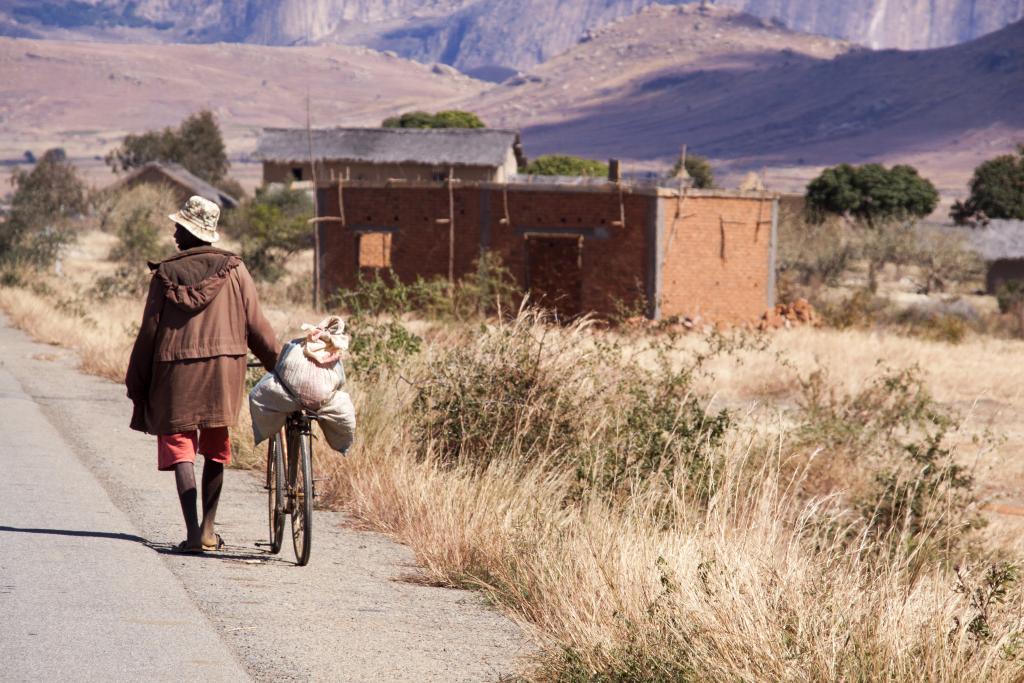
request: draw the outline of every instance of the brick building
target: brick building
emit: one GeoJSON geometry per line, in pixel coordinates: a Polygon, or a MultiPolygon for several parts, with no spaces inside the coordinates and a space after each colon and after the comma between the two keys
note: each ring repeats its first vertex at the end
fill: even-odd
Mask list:
{"type": "Polygon", "coordinates": [[[353,181],[385,183],[396,179],[419,182],[444,180],[451,173],[459,180],[505,182],[524,161],[517,131],[493,129],[432,129],[366,128],[298,129],[268,128],[263,130],[255,155],[263,163],[263,184],[312,180],[310,161],[310,136],[319,181],[335,177],[353,181]]]}
{"type": "Polygon", "coordinates": [[[356,285],[359,273],[390,267],[402,280],[447,275],[449,267],[449,234],[454,233],[452,268],[457,278],[469,272],[483,249],[497,253],[527,291],[565,314],[614,312],[621,306],[644,305],[650,318],[673,316],[734,323],[752,320],[774,304],[777,195],[765,192],[661,188],[609,183],[576,186],[523,184],[456,183],[452,189],[437,183],[387,185],[337,182],[318,188],[321,290],[326,294],[356,285]]]}

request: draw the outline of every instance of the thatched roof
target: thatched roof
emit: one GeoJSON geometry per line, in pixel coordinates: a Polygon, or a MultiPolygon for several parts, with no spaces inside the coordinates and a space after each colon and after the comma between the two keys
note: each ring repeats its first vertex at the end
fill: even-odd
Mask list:
{"type": "Polygon", "coordinates": [[[996,219],[991,221],[986,227],[978,228],[970,231],[969,241],[982,258],[989,262],[1002,259],[1024,259],[1024,221],[996,219]]]}
{"type": "Polygon", "coordinates": [[[239,200],[195,175],[179,164],[168,162],[150,162],[140,167],[135,169],[115,184],[116,187],[134,184],[139,176],[149,171],[155,171],[183,187],[193,195],[197,195],[214,202],[223,208],[236,208],[239,204],[239,200]]]}
{"type": "MultiPolygon", "coordinates": [[[[313,157],[319,160],[401,164],[406,163],[437,165],[499,167],[505,163],[509,150],[518,145],[518,133],[510,130],[481,129],[333,128],[311,130],[313,157]]],[[[287,163],[308,162],[310,155],[307,129],[266,128],[263,132],[255,154],[260,160],[287,163]]]]}

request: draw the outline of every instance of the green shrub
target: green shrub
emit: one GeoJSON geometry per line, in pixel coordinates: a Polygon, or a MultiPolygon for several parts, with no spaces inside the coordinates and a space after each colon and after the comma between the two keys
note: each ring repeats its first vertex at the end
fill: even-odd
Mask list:
{"type": "Polygon", "coordinates": [[[695,381],[706,359],[725,350],[726,345],[713,343],[706,354],[683,352],[669,336],[650,339],[643,354],[656,360],[653,365],[627,355],[617,343],[587,333],[588,321],[578,321],[558,334],[548,333],[546,314],[536,310],[522,312],[515,320],[485,327],[470,342],[452,347],[433,358],[417,382],[413,413],[421,457],[431,456],[446,464],[485,468],[493,462],[567,464],[577,471],[577,496],[597,495],[612,500],[628,497],[641,488],[655,486],[663,488],[685,483],[695,503],[706,503],[714,492],[721,466],[719,444],[734,423],[728,412],[707,413],[708,398],[695,389],[695,381]]]}
{"type": "Polygon", "coordinates": [[[483,469],[493,460],[567,460],[576,450],[580,436],[580,403],[586,390],[584,368],[593,368],[593,359],[585,354],[574,356],[574,362],[563,356],[561,342],[554,339],[547,343],[541,313],[527,313],[511,323],[485,328],[474,342],[446,349],[428,364],[426,375],[418,384],[413,410],[416,420],[417,441],[424,456],[430,454],[447,465],[466,464],[483,469]]]}
{"type": "Polygon", "coordinates": [[[796,448],[823,454],[823,467],[835,468],[844,463],[869,475],[864,483],[850,494],[852,506],[860,515],[859,524],[846,529],[852,538],[862,539],[865,535],[881,549],[923,550],[946,555],[963,544],[967,532],[980,527],[983,522],[977,511],[973,477],[959,461],[950,439],[958,424],[957,416],[939,406],[926,389],[917,369],[884,370],[860,392],[842,396],[830,385],[826,373],[817,370],[803,381],[794,438],[796,448]]]}
{"type": "Polygon", "coordinates": [[[359,272],[355,288],[349,289],[341,289],[333,297],[333,303],[357,317],[371,317],[383,315],[399,315],[414,311],[431,315],[447,308],[447,282],[439,277],[426,280],[418,276],[413,282],[406,284],[391,270],[385,271],[375,270],[371,277],[359,272]]]}
{"type": "Polygon", "coordinates": [[[984,162],[976,168],[969,184],[970,195],[966,202],[956,201],[949,214],[957,224],[968,224],[978,221],[985,223],[990,219],[1024,219],[1024,145],[1018,145],[1017,155],[1009,154],[999,156],[984,162]]]}
{"type": "Polygon", "coordinates": [[[0,261],[9,277],[23,267],[36,268],[52,264],[63,246],[73,240],[74,235],[70,228],[71,219],[85,212],[88,206],[85,186],[61,149],[51,149],[46,152],[31,171],[16,169],[11,176],[11,184],[15,188],[8,215],[0,223],[0,261]]]}
{"type": "Polygon", "coordinates": [[[360,271],[355,288],[339,290],[332,298],[332,303],[356,316],[400,315],[415,312],[433,318],[453,318],[463,320],[497,314],[499,310],[515,312],[522,300],[523,295],[513,276],[503,264],[499,256],[492,252],[484,252],[474,264],[474,269],[451,287],[445,278],[437,277],[426,279],[418,276],[411,283],[404,283],[394,271],[375,271],[368,277],[360,271]]]}
{"type": "Polygon", "coordinates": [[[542,155],[528,164],[525,170],[526,174],[537,175],[607,177],[609,170],[607,164],[599,161],[568,155],[542,155]]]}
{"type": "Polygon", "coordinates": [[[460,110],[446,110],[433,114],[423,111],[416,111],[408,112],[396,117],[390,117],[384,120],[381,125],[386,128],[465,128],[474,129],[486,127],[482,120],[474,113],[460,110]]]}
{"type": "MultiPolygon", "coordinates": [[[[707,158],[696,154],[687,154],[685,161],[685,167],[687,174],[693,181],[692,186],[695,188],[716,188],[713,170],[707,158]]],[[[677,160],[670,173],[670,177],[676,177],[684,164],[677,160]]]]}
{"type": "Polygon", "coordinates": [[[422,339],[409,331],[397,321],[381,321],[360,317],[354,317],[349,319],[347,328],[351,336],[350,359],[347,365],[352,375],[364,380],[374,380],[382,374],[395,370],[408,358],[420,352],[422,339]]]}
{"type": "Polygon", "coordinates": [[[257,190],[256,195],[234,211],[225,227],[226,231],[238,237],[241,244],[241,257],[255,279],[276,283],[284,274],[287,261],[295,252],[313,246],[313,228],[309,223],[314,211],[313,201],[306,192],[288,188],[257,190]]]}
{"type": "Polygon", "coordinates": [[[107,154],[105,160],[114,172],[133,169],[154,161],[178,163],[197,176],[211,183],[217,184],[225,178],[230,164],[227,158],[225,144],[215,117],[211,111],[203,110],[188,117],[176,128],[166,128],[161,131],[150,131],[139,135],[131,134],[127,135],[120,146],[107,154]]]}
{"type": "Polygon", "coordinates": [[[118,241],[109,254],[110,259],[145,268],[147,261],[159,261],[174,253],[175,249],[173,241],[174,225],[167,217],[177,209],[176,197],[169,188],[143,184],[121,193],[114,198],[101,223],[101,227],[117,235],[118,241]]]}
{"type": "Polygon", "coordinates": [[[143,184],[107,197],[99,204],[100,228],[113,234],[119,239],[107,257],[118,264],[114,274],[97,277],[91,290],[93,296],[102,300],[119,296],[136,296],[144,292],[148,284],[150,272],[146,262],[158,262],[174,253],[173,224],[167,217],[177,208],[176,196],[169,188],[143,184]]]}
{"type": "Polygon", "coordinates": [[[655,370],[647,370],[636,366],[628,367],[616,389],[621,401],[621,415],[606,435],[596,443],[597,450],[592,473],[582,475],[589,485],[614,494],[621,494],[638,481],[651,483],[655,478],[670,486],[681,476],[688,483],[690,495],[705,504],[714,492],[723,464],[719,447],[724,436],[733,425],[732,417],[725,409],[711,415],[706,410],[707,398],[694,390],[695,366],[676,367],[663,353],[655,370]]]}

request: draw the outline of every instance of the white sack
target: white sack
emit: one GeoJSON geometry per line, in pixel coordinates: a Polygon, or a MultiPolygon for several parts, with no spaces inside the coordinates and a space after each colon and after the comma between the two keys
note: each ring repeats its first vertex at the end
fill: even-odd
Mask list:
{"type": "MultiPolygon", "coordinates": [[[[261,379],[249,394],[249,401],[252,423],[254,443],[258,444],[278,432],[285,424],[288,415],[302,408],[280,382],[274,374],[268,374],[261,379]]],[[[350,397],[345,391],[337,390],[334,394],[316,413],[321,430],[331,448],[342,453],[347,452],[354,439],[356,424],[355,410],[350,397]]]]}
{"type": "Polygon", "coordinates": [[[317,410],[344,384],[345,378],[342,364],[338,359],[326,364],[322,364],[310,358],[304,353],[303,340],[294,340],[284,347],[275,368],[274,373],[292,392],[304,407],[310,410],[317,410]]]}
{"type": "Polygon", "coordinates": [[[328,443],[332,449],[345,454],[353,443],[356,427],[356,416],[354,406],[348,393],[340,389],[317,413],[318,417],[318,423],[328,443]]]}

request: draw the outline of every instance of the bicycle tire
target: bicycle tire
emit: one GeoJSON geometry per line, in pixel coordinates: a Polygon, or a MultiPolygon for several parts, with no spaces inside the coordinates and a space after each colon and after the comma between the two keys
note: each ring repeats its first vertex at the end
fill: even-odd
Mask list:
{"type": "Polygon", "coordinates": [[[310,557],[312,532],[313,490],[311,455],[311,436],[307,434],[296,434],[289,446],[291,506],[291,520],[293,543],[297,566],[306,566],[310,557]]]}
{"type": "Polygon", "coordinates": [[[278,433],[271,437],[268,444],[267,461],[269,548],[271,553],[275,554],[279,553],[283,544],[285,517],[285,497],[284,493],[285,475],[282,435],[278,433]]]}

